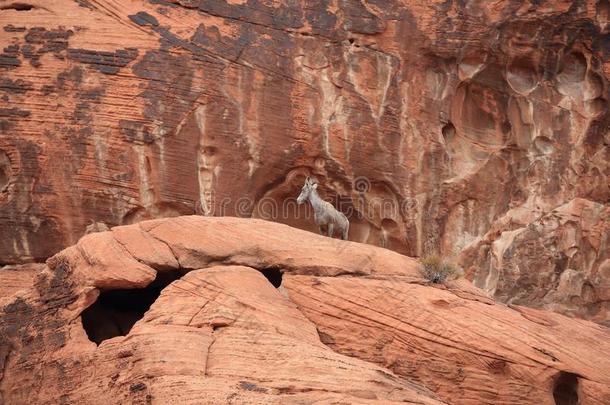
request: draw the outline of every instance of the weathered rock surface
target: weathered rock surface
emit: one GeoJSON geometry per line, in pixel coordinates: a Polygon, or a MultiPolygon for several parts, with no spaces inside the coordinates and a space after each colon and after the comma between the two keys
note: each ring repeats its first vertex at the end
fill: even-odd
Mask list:
{"type": "Polygon", "coordinates": [[[9,265],[0,267],[0,299],[10,296],[23,289],[28,289],[33,285],[33,281],[37,274],[45,268],[44,264],[36,263],[31,264],[17,265],[9,265]]]}
{"type": "MultiPolygon", "coordinates": [[[[5,264],[41,260],[76,242],[93,223],[99,227],[133,223],[143,219],[194,213],[268,218],[313,231],[313,223],[303,218],[306,209],[285,202],[296,194],[304,175],[316,175],[326,198],[339,203],[352,220],[350,238],[415,256],[438,250],[449,256],[475,246],[503,246],[513,232],[581,199],[607,207],[609,199],[610,124],[608,78],[610,74],[610,6],[607,0],[551,1],[378,1],[199,1],[193,0],[5,2],[0,11],[0,235],[0,256],[5,264]],[[517,226],[505,218],[518,215],[517,226]]],[[[566,274],[557,274],[571,292],[579,289],[581,277],[594,292],[579,303],[540,282],[533,283],[551,308],[598,320],[608,319],[606,294],[600,290],[608,279],[599,267],[605,256],[595,245],[580,245],[580,254],[589,259],[583,268],[565,268],[566,274]],[[578,275],[598,273],[600,282],[578,275]]],[[[468,263],[478,284],[505,300],[531,301],[509,292],[534,285],[525,279],[541,279],[538,262],[521,253],[520,278],[512,266],[493,271],[504,262],[492,249],[480,250],[468,263]],[[480,282],[488,271],[498,275],[498,281],[480,282]]]]}
{"type": "Polygon", "coordinates": [[[499,233],[497,229],[493,229],[480,241],[465,249],[461,256],[464,267],[469,268],[475,283],[492,295],[503,301],[547,309],[610,324],[610,206],[595,203],[582,199],[576,199],[528,223],[528,213],[524,219],[522,212],[512,212],[503,218],[500,226],[512,230],[499,233]]]}
{"type": "Polygon", "coordinates": [[[417,261],[378,247],[330,239],[287,226],[261,220],[191,216],[143,222],[85,236],[77,244],[53,256],[30,290],[21,290],[4,301],[0,310],[0,394],[4,403],[310,403],[314,402],[495,404],[502,403],[563,403],[604,404],[610,401],[610,359],[603,354],[610,350],[610,330],[604,326],[534,309],[496,304],[463,278],[435,288],[420,278],[417,261]]]}

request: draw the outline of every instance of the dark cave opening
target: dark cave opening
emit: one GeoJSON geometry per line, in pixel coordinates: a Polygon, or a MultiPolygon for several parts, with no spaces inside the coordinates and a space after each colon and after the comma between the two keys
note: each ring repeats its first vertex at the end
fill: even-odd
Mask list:
{"type": "Polygon", "coordinates": [[[279,268],[275,267],[271,267],[267,268],[264,268],[259,270],[275,288],[279,288],[281,286],[282,280],[282,272],[279,268]]]}
{"type": "MultiPolygon", "coordinates": [[[[98,345],[105,340],[115,337],[127,335],[136,322],[140,320],[160,295],[162,290],[174,281],[179,279],[188,271],[175,271],[171,272],[158,273],[156,278],[151,284],[144,288],[108,290],[102,290],[96,301],[82,312],[81,317],[83,326],[90,341],[94,342],[98,345]]],[[[275,288],[280,288],[282,281],[282,271],[277,267],[267,267],[259,270],[275,288]]]]}
{"type": "Polygon", "coordinates": [[[441,131],[446,143],[450,142],[454,137],[456,132],[455,126],[450,122],[449,122],[443,126],[441,130],[441,131]]]}
{"type": "Polygon", "coordinates": [[[571,373],[562,371],[555,381],[553,391],[553,397],[556,405],[575,405],[579,404],[578,389],[578,375],[571,373]]]}
{"type": "Polygon", "coordinates": [[[136,289],[106,290],[101,292],[96,302],[84,310],[81,315],[82,323],[89,339],[98,345],[103,341],[114,337],[127,335],[135,323],[140,320],[159,296],[162,290],[174,281],[184,276],[181,272],[176,271],[164,273],[158,273],[156,278],[151,284],[144,288],[136,289]]]}
{"type": "Polygon", "coordinates": [[[13,3],[0,7],[1,10],[8,10],[25,11],[29,11],[35,8],[33,5],[22,3],[13,3]]]}

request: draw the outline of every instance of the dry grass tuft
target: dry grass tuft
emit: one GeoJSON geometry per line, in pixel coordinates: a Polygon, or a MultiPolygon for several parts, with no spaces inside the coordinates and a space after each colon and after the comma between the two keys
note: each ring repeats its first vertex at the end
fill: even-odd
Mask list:
{"type": "Polygon", "coordinates": [[[441,284],[451,278],[459,276],[460,271],[458,267],[442,258],[436,254],[435,254],[424,257],[421,261],[422,265],[421,269],[421,273],[425,278],[433,283],[441,284]]]}

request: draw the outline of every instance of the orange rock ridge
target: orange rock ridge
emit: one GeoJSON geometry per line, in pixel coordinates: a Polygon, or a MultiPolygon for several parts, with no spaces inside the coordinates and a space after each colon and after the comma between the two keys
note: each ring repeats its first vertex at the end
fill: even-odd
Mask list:
{"type": "Polygon", "coordinates": [[[610,403],[609,329],[601,325],[548,312],[496,303],[463,278],[444,285],[431,285],[421,278],[417,261],[383,248],[332,239],[272,222],[249,219],[191,216],[147,221],[89,235],[51,258],[32,286],[0,300],[0,402],[7,403],[315,403],[426,403],[476,404],[561,403],[600,404],[610,403]]]}

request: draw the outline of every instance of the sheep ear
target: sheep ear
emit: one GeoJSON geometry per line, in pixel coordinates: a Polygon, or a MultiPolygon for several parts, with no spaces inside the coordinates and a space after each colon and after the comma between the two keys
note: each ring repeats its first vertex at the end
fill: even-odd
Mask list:
{"type": "Polygon", "coordinates": [[[313,189],[315,190],[317,188],[318,184],[316,183],[315,182],[312,186],[313,189]]]}

